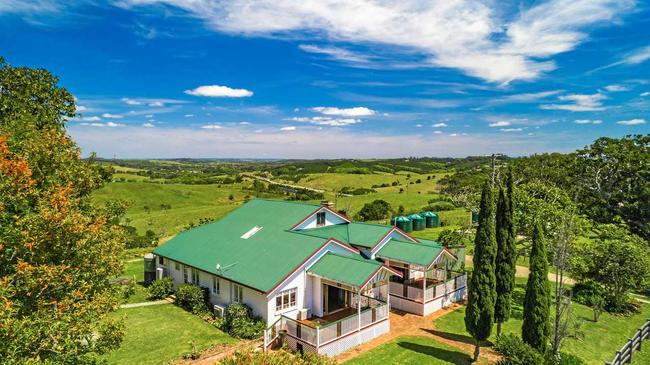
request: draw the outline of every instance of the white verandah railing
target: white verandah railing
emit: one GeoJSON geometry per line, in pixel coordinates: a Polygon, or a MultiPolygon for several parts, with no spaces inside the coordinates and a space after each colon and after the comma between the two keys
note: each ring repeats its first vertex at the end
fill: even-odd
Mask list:
{"type": "Polygon", "coordinates": [[[392,281],[389,283],[390,295],[393,295],[409,299],[416,302],[423,303],[439,297],[443,296],[456,290],[465,287],[467,278],[465,273],[461,273],[449,272],[450,278],[446,281],[428,285],[424,288],[422,284],[415,284],[394,282],[392,281]]]}
{"type": "Polygon", "coordinates": [[[389,310],[387,303],[369,297],[361,296],[362,308],[361,313],[355,313],[351,315],[323,325],[317,326],[311,323],[302,321],[295,320],[286,316],[282,316],[274,323],[265,330],[264,343],[265,349],[277,339],[281,330],[285,331],[286,335],[296,340],[313,347],[317,350],[320,347],[333,342],[349,334],[384,320],[388,317],[389,310]]]}

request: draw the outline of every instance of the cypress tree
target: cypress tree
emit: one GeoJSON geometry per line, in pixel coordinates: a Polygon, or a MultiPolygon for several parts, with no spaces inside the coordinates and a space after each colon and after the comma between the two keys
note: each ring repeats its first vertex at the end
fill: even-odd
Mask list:
{"type": "Polygon", "coordinates": [[[512,180],[512,176],[509,171],[506,182],[507,188],[507,196],[503,189],[500,189],[497,206],[496,221],[496,230],[497,252],[495,267],[496,285],[496,291],[495,322],[497,322],[497,335],[501,334],[501,324],[509,319],[511,311],[512,294],[515,280],[516,260],[515,233],[513,218],[513,206],[512,197],[513,193],[512,180]]]}
{"type": "Polygon", "coordinates": [[[491,187],[487,181],[482,192],[478,225],[475,241],[475,251],[473,259],[473,273],[469,283],[468,300],[465,316],[465,325],[467,330],[476,341],[474,356],[474,361],[478,360],[480,349],[480,341],[484,341],[490,336],[494,320],[494,315],[496,291],[496,284],[494,267],[496,252],[494,213],[494,206],[491,187]]]}
{"type": "Polygon", "coordinates": [[[541,353],[545,353],[548,346],[548,341],[550,333],[550,319],[549,321],[551,299],[550,296],[550,288],[548,280],[548,266],[546,246],[541,226],[537,223],[534,230],[532,247],[530,259],[530,274],[528,279],[524,302],[523,314],[522,335],[523,340],[541,353]]]}

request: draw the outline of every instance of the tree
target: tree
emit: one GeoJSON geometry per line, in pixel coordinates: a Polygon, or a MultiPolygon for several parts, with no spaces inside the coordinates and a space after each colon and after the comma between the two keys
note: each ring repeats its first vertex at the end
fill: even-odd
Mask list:
{"type": "Polygon", "coordinates": [[[494,320],[494,315],[496,291],[496,284],[494,267],[496,252],[494,213],[494,206],[491,187],[487,181],[482,190],[478,226],[475,239],[475,251],[473,259],[473,272],[469,283],[468,300],[465,316],[465,327],[475,340],[474,362],[478,360],[480,349],[480,341],[484,341],[490,336],[494,320]]]}
{"type": "Polygon", "coordinates": [[[573,273],[580,281],[593,280],[602,285],[605,299],[605,309],[611,312],[627,312],[629,301],[628,294],[631,289],[644,289],[650,287],[650,250],[646,242],[640,237],[631,233],[625,225],[603,224],[593,227],[597,235],[593,239],[580,245],[573,256],[573,273]]]}
{"type": "Polygon", "coordinates": [[[496,285],[496,293],[495,320],[497,323],[497,335],[501,334],[501,324],[509,319],[511,310],[512,294],[514,287],[516,264],[515,230],[513,219],[512,204],[513,187],[512,176],[509,171],[506,181],[507,187],[507,196],[502,187],[500,190],[497,206],[496,219],[496,231],[497,251],[495,267],[496,285]]]}
{"type": "Polygon", "coordinates": [[[548,341],[550,333],[550,323],[549,319],[550,309],[550,288],[548,280],[548,266],[546,244],[541,226],[537,223],[534,233],[530,259],[530,273],[528,278],[524,302],[522,332],[522,339],[532,347],[536,349],[541,353],[545,353],[548,346],[548,341]]]}
{"type": "Polygon", "coordinates": [[[90,193],[104,184],[102,169],[92,158],[86,161],[79,159],[80,151],[65,132],[65,120],[74,116],[75,107],[72,95],[57,85],[58,80],[45,70],[11,67],[0,58],[0,306],[0,354],[3,364],[27,364],[32,363],[83,364],[95,361],[97,355],[118,347],[122,334],[120,321],[107,315],[118,306],[117,288],[108,280],[121,272],[120,252],[123,248],[123,231],[118,225],[120,209],[110,205],[103,208],[97,208],[90,204],[90,193]]]}
{"type": "Polygon", "coordinates": [[[375,200],[370,203],[366,203],[358,213],[360,219],[364,221],[375,220],[379,220],[384,219],[388,217],[391,211],[391,207],[389,203],[383,200],[375,200]]]}

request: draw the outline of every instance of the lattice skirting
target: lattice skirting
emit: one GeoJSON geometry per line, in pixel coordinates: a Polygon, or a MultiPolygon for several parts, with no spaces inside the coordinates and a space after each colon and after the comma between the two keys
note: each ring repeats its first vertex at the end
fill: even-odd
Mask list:
{"type": "Polygon", "coordinates": [[[335,356],[347,350],[369,341],[389,331],[390,327],[389,320],[384,321],[366,328],[359,332],[355,332],[324,346],[319,347],[319,353],[328,356],[335,356]]]}

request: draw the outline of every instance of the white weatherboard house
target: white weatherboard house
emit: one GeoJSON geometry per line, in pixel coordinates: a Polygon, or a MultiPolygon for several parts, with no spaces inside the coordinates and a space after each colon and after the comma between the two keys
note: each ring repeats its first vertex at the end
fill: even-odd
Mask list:
{"type": "Polygon", "coordinates": [[[458,255],[432,241],[414,238],[392,226],[354,222],[331,208],[329,204],[316,205],[282,201],[255,199],[244,204],[221,220],[185,231],[155,250],[158,273],[172,278],[176,287],[183,283],[193,283],[209,289],[210,299],[217,311],[232,303],[245,303],[267,322],[268,327],[265,333],[265,348],[282,338],[287,345],[295,350],[315,352],[332,356],[388,332],[390,309],[396,309],[425,316],[451,303],[466,298],[466,277],[460,264],[464,261],[464,250],[458,255]]]}

